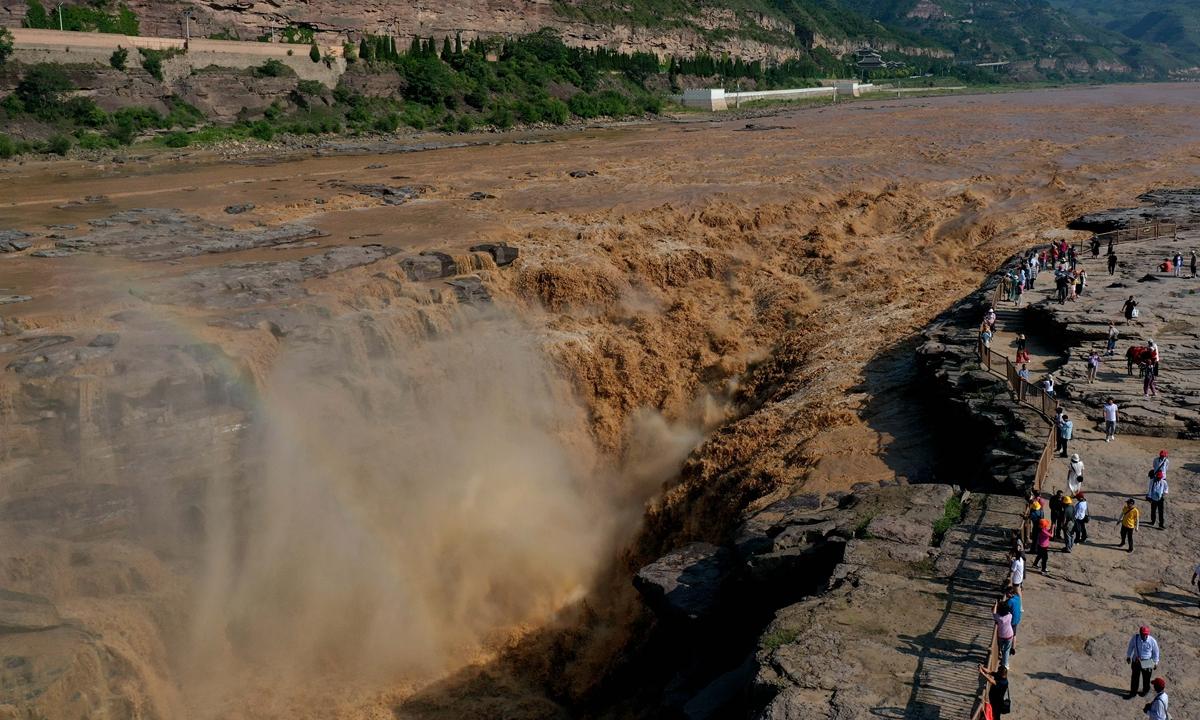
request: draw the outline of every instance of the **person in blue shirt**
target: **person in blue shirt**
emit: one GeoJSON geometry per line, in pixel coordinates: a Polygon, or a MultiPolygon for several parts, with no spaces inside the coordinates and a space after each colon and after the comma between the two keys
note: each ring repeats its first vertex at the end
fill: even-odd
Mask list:
{"type": "Polygon", "coordinates": [[[1138,694],[1138,686],[1140,677],[1142,689],[1140,694],[1144,696],[1149,693],[1151,674],[1160,661],[1160,651],[1158,643],[1152,635],[1148,626],[1142,626],[1139,630],[1130,640],[1127,647],[1127,662],[1131,667],[1130,691],[1126,696],[1127,700],[1138,694]]]}
{"type": "Polygon", "coordinates": [[[1010,651],[1011,656],[1016,654],[1016,640],[1022,615],[1022,598],[1010,584],[1006,589],[1006,597],[1012,616],[1011,624],[1013,631],[1012,645],[1010,651]]]}
{"type": "Polygon", "coordinates": [[[1068,446],[1073,434],[1073,423],[1065,413],[1062,417],[1062,422],[1059,426],[1058,431],[1060,448],[1062,457],[1068,457],[1068,446]]]}

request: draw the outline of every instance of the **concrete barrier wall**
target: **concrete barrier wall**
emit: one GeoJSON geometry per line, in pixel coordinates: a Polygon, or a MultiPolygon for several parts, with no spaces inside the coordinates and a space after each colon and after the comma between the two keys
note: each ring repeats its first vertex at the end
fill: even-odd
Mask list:
{"type": "Polygon", "coordinates": [[[670,98],[684,106],[706,109],[712,111],[724,110],[744,103],[762,100],[782,100],[826,96],[832,97],[835,91],[840,95],[858,97],[864,92],[871,92],[874,88],[872,84],[849,83],[840,82],[831,87],[801,88],[763,91],[729,92],[723,89],[686,89],[682,95],[674,95],[670,98]]]}
{"type": "MultiPolygon", "coordinates": [[[[192,39],[185,54],[169,61],[166,69],[167,79],[209,66],[247,69],[262,65],[267,59],[276,59],[293,69],[301,79],[318,81],[331,88],[336,86],[346,68],[342,47],[321,47],[322,53],[333,58],[329,66],[322,62],[314,63],[309,56],[309,45],[192,39]]],[[[131,50],[130,65],[137,65],[136,49],[169,50],[185,50],[185,41],[181,38],[159,38],[112,34],[21,29],[11,29],[14,37],[14,59],[27,63],[51,62],[67,64],[84,64],[93,63],[108,65],[112,52],[121,47],[131,50]]]]}

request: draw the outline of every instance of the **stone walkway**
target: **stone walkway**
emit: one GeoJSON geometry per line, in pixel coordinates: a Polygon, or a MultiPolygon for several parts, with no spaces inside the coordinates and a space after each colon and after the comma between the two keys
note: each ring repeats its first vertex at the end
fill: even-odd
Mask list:
{"type": "Polygon", "coordinates": [[[968,719],[975,707],[979,677],[975,666],[988,660],[993,629],[990,613],[1005,572],[1008,528],[1019,526],[1023,506],[1022,499],[1010,496],[977,496],[962,522],[946,534],[938,560],[938,574],[949,576],[945,594],[946,601],[939,622],[922,639],[913,691],[903,718],[937,720],[955,718],[968,719]]]}
{"type": "MultiPolygon", "coordinates": [[[[1031,572],[1025,585],[1024,616],[1011,665],[1014,717],[1095,720],[1099,718],[1141,718],[1144,699],[1124,700],[1130,678],[1124,655],[1127,642],[1140,625],[1150,625],[1162,648],[1163,662],[1156,674],[1168,679],[1173,718],[1199,717],[1200,698],[1200,597],[1188,586],[1193,568],[1200,560],[1200,536],[1193,532],[1200,510],[1195,496],[1200,478],[1200,442],[1119,433],[1115,442],[1105,443],[1095,398],[1113,394],[1122,405],[1141,394],[1141,381],[1125,377],[1124,360],[1103,367],[1097,384],[1081,388],[1083,368],[1074,349],[1068,367],[1060,369],[1062,359],[1031,337],[1032,369],[1055,370],[1076,383],[1066,395],[1083,398],[1085,404],[1066,400],[1067,413],[1075,416],[1076,433],[1070,450],[1080,453],[1086,466],[1084,490],[1091,506],[1090,541],[1066,555],[1058,541],[1052,546],[1049,575],[1031,572]],[[1148,503],[1144,500],[1149,466],[1161,447],[1171,451],[1167,529],[1143,527],[1137,535],[1133,554],[1116,548],[1119,538],[1117,519],[1126,498],[1135,498],[1146,522],[1149,518],[1148,503]]],[[[1180,375],[1193,357],[1200,361],[1200,348],[1185,339],[1200,311],[1200,295],[1190,292],[1200,281],[1170,277],[1141,284],[1155,291],[1128,290],[1143,299],[1143,321],[1136,326],[1172,350],[1164,354],[1164,381],[1172,371],[1180,375]]],[[[1077,342],[1120,313],[1113,293],[1126,293],[1126,288],[1097,288],[1110,283],[1100,261],[1085,261],[1095,293],[1086,295],[1069,311],[1078,315],[1066,335],[1077,342]]],[[[1117,250],[1127,263],[1116,282],[1136,285],[1136,278],[1155,271],[1151,262],[1174,244],[1163,239],[1142,248],[1127,245],[1117,250]]],[[[1159,384],[1167,395],[1158,405],[1138,401],[1139,412],[1170,412],[1196,399],[1183,394],[1184,383],[1169,381],[1159,384]]],[[[1042,490],[1046,495],[1065,488],[1066,460],[1057,458],[1042,490]]],[[[1031,299],[1035,302],[1053,293],[1052,277],[1044,274],[1031,299]]],[[[1012,332],[1001,332],[992,347],[1011,356],[1012,332]]],[[[1118,352],[1129,346],[1133,334],[1126,325],[1118,352]]],[[[1154,425],[1139,424],[1138,432],[1153,432],[1154,425]]]]}

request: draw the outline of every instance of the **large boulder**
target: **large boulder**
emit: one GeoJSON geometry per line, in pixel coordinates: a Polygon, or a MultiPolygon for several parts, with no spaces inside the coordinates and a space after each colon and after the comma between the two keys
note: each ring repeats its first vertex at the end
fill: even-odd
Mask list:
{"type": "Polygon", "coordinates": [[[721,605],[723,587],[733,568],[733,555],[729,550],[707,543],[692,543],[669,553],[639,570],[634,579],[634,585],[653,609],[662,616],[691,620],[709,619],[721,605]]]}
{"type": "Polygon", "coordinates": [[[61,626],[62,621],[55,606],[48,600],[42,597],[0,589],[0,635],[7,633],[39,631],[61,626]]]}

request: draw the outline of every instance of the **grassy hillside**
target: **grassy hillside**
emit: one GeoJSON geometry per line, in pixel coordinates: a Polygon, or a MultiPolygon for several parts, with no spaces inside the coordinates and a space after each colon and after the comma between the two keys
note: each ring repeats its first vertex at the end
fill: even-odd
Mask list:
{"type": "Polygon", "coordinates": [[[1200,65],[1200,3],[1193,0],[1054,0],[1054,4],[1097,26],[1119,34],[1143,46],[1145,53],[1177,57],[1189,64],[1200,65]]]}

